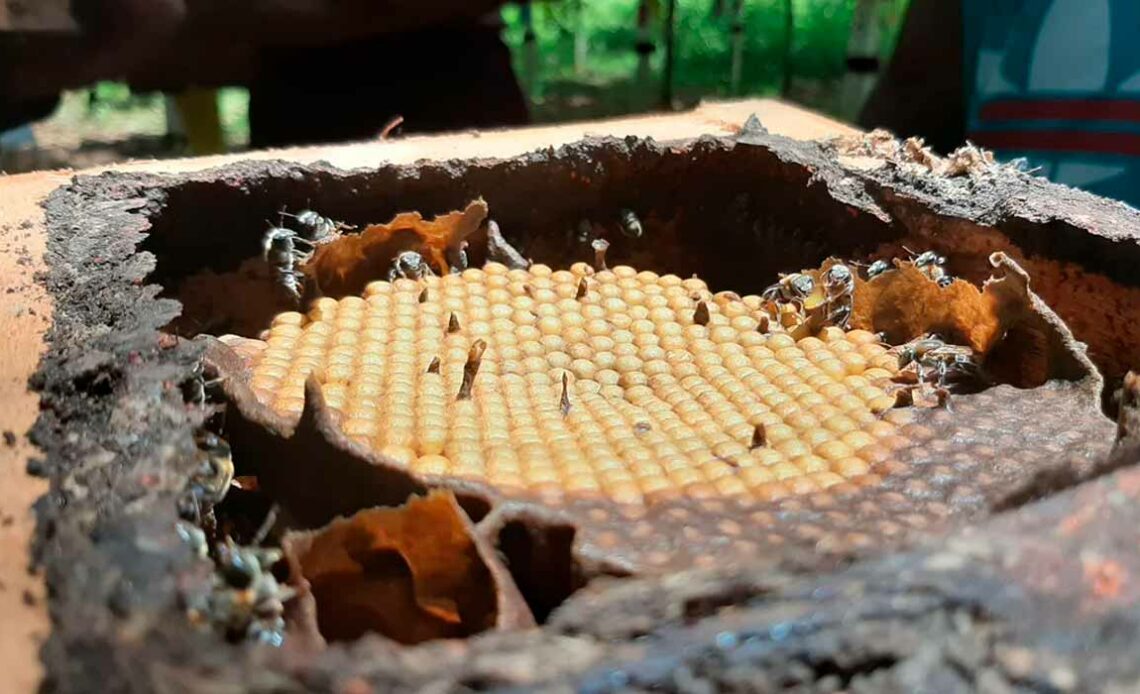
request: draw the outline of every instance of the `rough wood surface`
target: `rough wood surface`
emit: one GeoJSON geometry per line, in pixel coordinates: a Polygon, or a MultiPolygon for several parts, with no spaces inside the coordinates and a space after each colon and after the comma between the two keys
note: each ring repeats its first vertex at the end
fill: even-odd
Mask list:
{"type": "Polygon", "coordinates": [[[0,430],[5,439],[0,444],[0,586],[0,617],[10,638],[0,639],[0,665],[13,691],[31,691],[42,674],[37,648],[47,634],[48,622],[41,577],[29,574],[28,544],[36,526],[31,505],[47,491],[47,482],[27,475],[27,463],[39,454],[24,436],[34,423],[38,410],[38,397],[28,390],[28,379],[35,370],[45,347],[44,336],[51,323],[53,306],[43,286],[35,281],[35,274],[45,270],[44,213],[39,203],[45,187],[65,184],[66,176],[53,175],[1,182],[6,192],[0,199],[0,285],[0,328],[2,351],[0,371],[0,430]]]}

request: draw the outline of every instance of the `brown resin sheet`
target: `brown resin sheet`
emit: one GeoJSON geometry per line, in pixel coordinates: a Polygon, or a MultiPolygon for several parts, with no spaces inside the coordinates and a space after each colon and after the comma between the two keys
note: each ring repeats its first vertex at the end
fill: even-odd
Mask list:
{"type": "Polygon", "coordinates": [[[403,507],[367,509],[315,531],[286,533],[282,543],[295,583],[302,587],[297,599],[307,604],[293,609],[303,617],[298,626],[311,639],[352,640],[375,630],[405,644],[440,638],[461,638],[490,628],[517,629],[535,626],[531,613],[494,548],[474,532],[466,515],[448,492],[434,492],[425,497],[413,497],[403,507]]]}

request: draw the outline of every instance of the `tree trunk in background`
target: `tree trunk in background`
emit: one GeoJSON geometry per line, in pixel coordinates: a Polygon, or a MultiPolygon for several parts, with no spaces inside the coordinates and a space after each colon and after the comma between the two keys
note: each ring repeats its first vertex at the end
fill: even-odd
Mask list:
{"type": "Polygon", "coordinates": [[[638,60],[635,81],[639,95],[639,99],[648,97],[651,101],[651,94],[653,84],[651,58],[656,49],[653,37],[653,20],[657,14],[654,10],[654,3],[650,0],[641,0],[638,7],[637,28],[637,41],[635,47],[638,56],[638,60]]]}
{"type": "Polygon", "coordinates": [[[575,76],[580,76],[584,74],[588,55],[588,36],[585,26],[585,18],[586,14],[584,0],[576,0],[574,7],[574,41],[573,68],[575,76]]]}
{"type": "Polygon", "coordinates": [[[790,92],[793,76],[793,65],[794,33],[795,29],[794,22],[794,13],[793,0],[785,0],[785,40],[784,71],[781,89],[781,95],[786,98],[790,92]]]}
{"type": "Polygon", "coordinates": [[[668,0],[665,30],[665,62],[663,74],[661,102],[664,109],[671,110],[673,101],[674,85],[675,41],[676,37],[675,26],[677,0],[668,0]]]}
{"type": "Polygon", "coordinates": [[[739,96],[741,92],[744,40],[743,7],[743,0],[733,0],[730,26],[732,46],[732,58],[730,78],[730,93],[735,96],[739,96]]]}
{"type": "Polygon", "coordinates": [[[530,2],[525,2],[520,5],[520,17],[524,28],[523,49],[522,81],[524,89],[531,98],[535,97],[538,87],[540,64],[540,58],[534,26],[533,9],[530,2]]]}
{"type": "Polygon", "coordinates": [[[856,0],[847,50],[846,71],[840,89],[839,113],[846,119],[853,119],[857,116],[879,77],[880,71],[879,49],[882,38],[882,28],[880,18],[881,0],[856,0]]]}

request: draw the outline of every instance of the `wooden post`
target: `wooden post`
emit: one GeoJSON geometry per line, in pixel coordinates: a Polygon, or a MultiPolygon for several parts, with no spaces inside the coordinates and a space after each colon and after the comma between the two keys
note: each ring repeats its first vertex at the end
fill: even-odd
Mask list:
{"type": "Polygon", "coordinates": [[[528,95],[532,98],[537,95],[540,65],[536,34],[534,26],[533,7],[528,0],[520,4],[520,15],[524,29],[523,46],[523,57],[522,80],[528,95]]]}
{"type": "Polygon", "coordinates": [[[585,0],[577,0],[574,4],[574,38],[573,69],[575,76],[580,76],[585,72],[586,62],[588,54],[588,36],[585,27],[585,0]]]}
{"type": "Polygon", "coordinates": [[[785,41],[784,70],[783,81],[781,87],[781,95],[786,98],[790,91],[793,75],[794,25],[794,15],[793,0],[785,0],[785,41]]]}
{"type": "Polygon", "coordinates": [[[732,56],[730,79],[730,93],[735,96],[739,96],[741,92],[744,40],[743,7],[743,0],[733,0],[730,30],[731,34],[732,56]]]}
{"type": "Polygon", "coordinates": [[[647,97],[651,91],[651,56],[656,49],[652,33],[653,5],[650,0],[640,0],[638,8],[638,24],[637,41],[635,47],[638,57],[637,71],[635,79],[640,97],[647,97]]]}
{"type": "Polygon", "coordinates": [[[671,111],[674,93],[675,47],[676,34],[675,29],[675,23],[677,0],[668,0],[665,30],[665,62],[663,74],[661,102],[664,109],[671,111]]]}
{"type": "Polygon", "coordinates": [[[855,118],[874,86],[880,71],[879,48],[882,37],[882,26],[877,13],[881,6],[881,0],[857,0],[853,16],[846,57],[846,71],[840,89],[840,98],[839,111],[844,117],[855,118]]]}
{"type": "Polygon", "coordinates": [[[174,95],[174,99],[187,139],[192,154],[197,156],[221,153],[226,151],[217,99],[217,91],[213,89],[197,88],[190,88],[174,95]]]}

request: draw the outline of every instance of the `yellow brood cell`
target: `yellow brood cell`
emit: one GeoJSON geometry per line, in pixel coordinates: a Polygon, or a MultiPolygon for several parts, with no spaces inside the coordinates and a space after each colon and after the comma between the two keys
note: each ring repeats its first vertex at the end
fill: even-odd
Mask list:
{"type": "Polygon", "coordinates": [[[253,355],[251,386],[262,401],[289,418],[302,412],[305,379],[315,376],[347,435],[420,474],[478,480],[509,494],[532,493],[550,499],[580,494],[630,504],[675,497],[770,500],[824,489],[846,481],[865,486],[878,478],[870,472],[907,441],[899,429],[910,420],[884,388],[898,369],[897,359],[873,333],[827,327],[817,335],[795,339],[759,297],[710,292],[702,280],[619,267],[599,272],[581,262],[563,270],[535,264],[527,272],[493,264],[454,275],[368,284],[361,297],[315,300],[307,311],[277,314],[264,334],[266,347],[253,355]]]}

